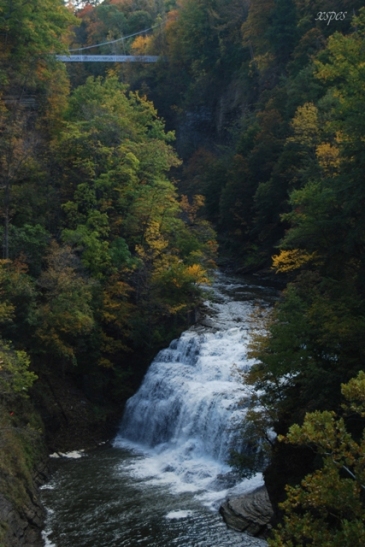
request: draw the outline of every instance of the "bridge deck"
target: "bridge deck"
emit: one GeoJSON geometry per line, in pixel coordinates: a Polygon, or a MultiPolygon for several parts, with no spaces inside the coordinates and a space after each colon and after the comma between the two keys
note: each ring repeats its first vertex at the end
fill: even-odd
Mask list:
{"type": "Polygon", "coordinates": [[[126,63],[130,62],[149,63],[153,63],[158,62],[159,56],[145,55],[135,56],[137,55],[56,55],[56,59],[60,61],[67,62],[101,62],[126,63]]]}

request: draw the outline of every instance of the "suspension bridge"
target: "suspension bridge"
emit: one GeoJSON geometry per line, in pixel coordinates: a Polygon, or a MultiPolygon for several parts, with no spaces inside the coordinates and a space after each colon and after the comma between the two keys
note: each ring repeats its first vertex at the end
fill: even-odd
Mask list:
{"type": "Polygon", "coordinates": [[[98,62],[129,63],[134,62],[145,63],[153,63],[157,62],[160,58],[159,56],[145,55],[56,55],[56,59],[63,62],[98,62]]]}
{"type": "MultiPolygon", "coordinates": [[[[117,54],[112,55],[108,54],[104,55],[75,54],[71,53],[68,55],[55,55],[56,59],[63,62],[100,62],[104,63],[108,62],[119,63],[155,63],[162,57],[154,55],[135,55],[125,54],[121,55],[117,54]]],[[[79,52],[92,49],[98,47],[110,45],[122,42],[124,51],[124,40],[128,39],[135,36],[146,33],[161,25],[162,23],[160,24],[126,36],[117,39],[79,48],[71,49],[68,51],[73,52],[79,52]]]]}

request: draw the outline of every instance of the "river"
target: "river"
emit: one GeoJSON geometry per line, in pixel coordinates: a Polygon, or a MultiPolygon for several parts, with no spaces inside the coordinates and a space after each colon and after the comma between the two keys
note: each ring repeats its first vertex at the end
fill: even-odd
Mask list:
{"type": "Polygon", "coordinates": [[[249,441],[244,435],[244,418],[251,391],[242,382],[240,373],[248,370],[252,363],[247,356],[247,348],[252,332],[261,326],[260,319],[277,296],[274,290],[237,278],[218,274],[213,287],[207,290],[206,317],[159,353],[151,364],[139,390],[127,403],[120,429],[112,448],[100,449],[82,455],[58,460],[52,480],[43,487],[42,494],[48,517],[43,535],[46,547],[234,547],[265,546],[265,541],[241,534],[227,528],[217,510],[223,499],[229,494],[248,491],[262,484],[261,473],[242,482],[227,464],[231,449],[244,450],[249,441]]]}

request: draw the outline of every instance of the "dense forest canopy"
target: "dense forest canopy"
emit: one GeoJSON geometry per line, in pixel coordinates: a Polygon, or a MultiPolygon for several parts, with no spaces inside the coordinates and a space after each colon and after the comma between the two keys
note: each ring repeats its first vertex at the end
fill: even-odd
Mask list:
{"type": "MultiPolygon", "coordinates": [[[[37,374],[71,374],[79,384],[86,375],[91,378],[98,397],[126,397],[133,388],[135,353],[154,351],[182,328],[199,298],[199,283],[207,281],[216,256],[215,228],[220,246],[220,260],[243,272],[272,268],[289,282],[267,325],[267,335],[254,341],[251,352],[259,361],[247,380],[261,390],[262,417],[252,416],[256,429],[274,427],[285,441],[275,443],[265,480],[275,503],[285,499],[284,483],[290,483],[284,524],[272,540],[272,545],[361,545],[364,539],[362,453],[364,423],[363,398],[365,290],[364,91],[365,12],[360,1],[246,0],[112,0],[64,3],[60,0],[0,1],[0,94],[1,231],[4,255],[0,263],[2,350],[6,356],[6,386],[15,370],[30,386],[28,363],[37,374]],[[90,63],[62,65],[51,54],[68,52],[158,54],[161,60],[154,65],[90,63]],[[335,486],[345,490],[350,509],[345,513],[332,500],[310,496],[317,484],[325,493],[335,486]],[[322,426],[329,429],[343,459],[337,468],[323,451],[322,426]],[[352,402],[356,385],[359,404],[351,415],[341,393],[352,402]],[[304,537],[303,528],[309,527],[312,535],[304,537]]],[[[8,386],[1,396],[9,397],[8,386]]]]}
{"type": "MultiPolygon", "coordinates": [[[[1,267],[2,312],[1,319],[3,340],[10,340],[15,348],[27,349],[37,367],[47,366],[80,375],[101,375],[100,369],[110,369],[106,378],[127,376],[131,374],[128,356],[137,349],[155,348],[170,339],[185,322],[198,299],[198,284],[205,280],[214,263],[216,247],[214,233],[206,220],[197,217],[197,211],[203,204],[203,197],[180,197],[168,172],[181,163],[173,148],[174,134],[164,129],[164,123],[149,100],[142,93],[130,91],[114,70],[100,76],[88,74],[78,86],[71,83],[65,67],[50,54],[65,52],[80,28],[80,18],[89,6],[84,6],[76,15],[59,0],[38,0],[31,3],[2,2],[1,105],[1,201],[3,252],[1,267]]],[[[131,22],[138,12],[131,3],[110,2],[126,9],[117,13],[127,22],[127,32],[145,25],[145,18],[131,22]]],[[[102,29],[111,22],[102,18],[107,5],[96,7],[102,29]]],[[[93,27],[90,40],[106,38],[93,27]]],[[[129,390],[118,385],[117,392],[129,390]]]]}

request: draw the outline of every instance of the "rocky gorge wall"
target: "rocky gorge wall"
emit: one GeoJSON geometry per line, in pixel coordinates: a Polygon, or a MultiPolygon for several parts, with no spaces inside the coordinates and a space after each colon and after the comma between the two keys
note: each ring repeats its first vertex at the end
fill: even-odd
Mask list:
{"type": "Polygon", "coordinates": [[[20,479],[14,478],[9,482],[17,490],[23,490],[21,501],[17,499],[12,499],[12,495],[0,493],[0,510],[1,534],[2,538],[0,541],[0,547],[43,547],[43,541],[41,536],[45,515],[45,511],[41,503],[39,493],[37,486],[40,479],[43,481],[43,470],[39,468],[32,478],[32,482],[23,489],[23,483],[15,484],[20,479]]]}
{"type": "Polygon", "coordinates": [[[29,398],[19,397],[0,400],[0,547],[44,547],[41,533],[44,526],[45,510],[41,503],[39,487],[47,480],[51,471],[48,457],[51,452],[63,452],[84,448],[93,448],[112,437],[119,420],[121,409],[105,408],[103,413],[101,408],[90,401],[81,390],[77,388],[71,378],[63,378],[55,375],[44,378],[41,374],[31,390],[29,398]]]}
{"type": "Polygon", "coordinates": [[[39,547],[43,545],[41,537],[45,513],[40,500],[39,485],[47,479],[47,450],[44,440],[42,421],[29,399],[20,398],[13,400],[3,400],[0,404],[1,417],[0,422],[0,448],[1,452],[0,465],[0,547],[39,547]]]}

